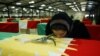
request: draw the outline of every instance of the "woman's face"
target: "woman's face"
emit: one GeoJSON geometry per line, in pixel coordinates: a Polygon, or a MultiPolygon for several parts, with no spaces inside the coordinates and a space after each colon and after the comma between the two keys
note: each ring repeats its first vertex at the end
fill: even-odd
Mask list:
{"type": "Polygon", "coordinates": [[[67,31],[63,30],[52,30],[55,36],[56,34],[56,37],[60,37],[60,38],[65,36],[67,33],[67,31]]]}

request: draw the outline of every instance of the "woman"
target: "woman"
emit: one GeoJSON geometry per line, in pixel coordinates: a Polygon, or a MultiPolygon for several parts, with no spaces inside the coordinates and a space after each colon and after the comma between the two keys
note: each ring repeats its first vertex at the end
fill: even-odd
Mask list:
{"type": "Polygon", "coordinates": [[[46,35],[48,35],[52,34],[56,36],[57,37],[75,37],[73,38],[77,37],[75,38],[81,38],[88,39],[90,37],[88,32],[85,26],[83,26],[85,25],[80,22],[76,20],[77,21],[72,21],[72,20],[65,12],[61,12],[59,13],[54,15],[50,21],[48,23],[46,27],[46,35]]]}

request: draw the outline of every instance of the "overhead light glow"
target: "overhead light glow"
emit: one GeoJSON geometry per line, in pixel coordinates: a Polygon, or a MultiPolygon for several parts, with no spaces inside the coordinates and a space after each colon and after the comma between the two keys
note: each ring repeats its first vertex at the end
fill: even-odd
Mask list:
{"type": "Polygon", "coordinates": [[[43,9],[43,7],[39,7],[39,9],[43,9]]]}
{"type": "Polygon", "coordinates": [[[16,11],[20,9],[15,9],[16,11]]]}
{"type": "Polygon", "coordinates": [[[93,1],[89,1],[88,4],[93,4],[94,2],[93,1]]]}
{"type": "Polygon", "coordinates": [[[2,10],[5,11],[7,10],[2,10]]]}
{"type": "Polygon", "coordinates": [[[31,8],[30,11],[33,11],[31,8]]]}
{"type": "Polygon", "coordinates": [[[28,13],[29,13],[29,11],[25,12],[28,13]]]}
{"type": "Polygon", "coordinates": [[[30,7],[36,7],[32,5],[31,5],[30,7]]]}
{"type": "Polygon", "coordinates": [[[89,4],[88,7],[91,8],[93,6],[89,4]]]}
{"type": "Polygon", "coordinates": [[[44,7],[47,5],[43,4],[40,6],[44,7]]]}
{"type": "Polygon", "coordinates": [[[86,14],[85,17],[88,17],[89,15],[90,14],[86,14]]]}
{"type": "Polygon", "coordinates": [[[40,11],[43,12],[45,11],[40,11]]]}
{"type": "Polygon", "coordinates": [[[36,10],[36,12],[39,12],[39,10],[36,10]]]}
{"type": "Polygon", "coordinates": [[[71,5],[73,3],[66,3],[66,5],[71,5]]]}
{"type": "Polygon", "coordinates": [[[48,10],[50,9],[46,9],[44,10],[48,10]]]}
{"type": "Polygon", "coordinates": [[[36,3],[34,1],[30,1],[29,4],[31,4],[36,3]]]}
{"type": "Polygon", "coordinates": [[[73,6],[68,6],[71,7],[75,7],[73,6]]]}
{"type": "Polygon", "coordinates": [[[80,10],[77,6],[77,10],[80,11],[80,10]]]}
{"type": "Polygon", "coordinates": [[[25,11],[27,11],[27,9],[25,8],[22,9],[25,11]]]}
{"type": "Polygon", "coordinates": [[[73,4],[76,4],[76,2],[73,2],[73,4]]]}
{"type": "Polygon", "coordinates": [[[73,11],[79,11],[77,9],[73,8],[72,7],[73,11]]]}
{"type": "Polygon", "coordinates": [[[19,2],[17,3],[16,4],[16,5],[20,5],[23,4],[19,2]]]}
{"type": "Polygon", "coordinates": [[[86,7],[81,7],[81,10],[84,11],[85,11],[86,7]]]}
{"type": "Polygon", "coordinates": [[[16,7],[14,6],[10,7],[13,9],[16,7]]]}
{"type": "Polygon", "coordinates": [[[53,7],[50,6],[47,8],[51,9],[53,7]]]}
{"type": "Polygon", "coordinates": [[[6,8],[7,7],[3,8],[3,11],[9,10],[6,8]]]}
{"type": "Polygon", "coordinates": [[[53,11],[55,10],[50,10],[53,11]]]}
{"type": "Polygon", "coordinates": [[[59,9],[58,10],[58,11],[63,12],[63,10],[59,9]]]}
{"type": "Polygon", "coordinates": [[[93,14],[92,16],[94,17],[96,15],[93,14]]]}
{"type": "Polygon", "coordinates": [[[75,5],[76,7],[78,6],[76,5],[75,5]]]}
{"type": "Polygon", "coordinates": [[[87,4],[87,2],[82,2],[79,4],[87,4]]]}

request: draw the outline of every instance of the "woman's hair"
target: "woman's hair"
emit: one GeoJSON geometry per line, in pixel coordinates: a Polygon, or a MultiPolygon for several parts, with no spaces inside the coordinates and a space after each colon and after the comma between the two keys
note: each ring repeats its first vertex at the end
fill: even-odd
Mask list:
{"type": "Polygon", "coordinates": [[[63,12],[59,12],[59,13],[54,15],[51,19],[51,21],[52,21],[56,20],[61,19],[69,23],[69,25],[71,25],[73,21],[72,21],[71,17],[69,17],[67,13],[63,12]]]}

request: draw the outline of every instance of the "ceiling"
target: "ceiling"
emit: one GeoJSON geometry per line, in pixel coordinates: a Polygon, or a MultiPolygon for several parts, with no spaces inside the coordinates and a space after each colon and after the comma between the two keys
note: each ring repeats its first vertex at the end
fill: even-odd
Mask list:
{"type": "Polygon", "coordinates": [[[0,0],[0,11],[6,11],[8,8],[12,10],[14,10],[15,9],[15,10],[18,10],[22,8],[24,8],[23,11],[26,7],[28,10],[30,7],[31,9],[47,10],[47,11],[66,11],[66,10],[73,10],[73,11],[85,11],[86,8],[87,2],[86,0],[0,0]],[[19,9],[16,9],[16,8],[19,8],[19,9]],[[13,6],[13,7],[12,7],[13,6]],[[12,8],[13,8],[13,9],[12,8]],[[82,9],[83,8],[83,9],[82,9]]]}

